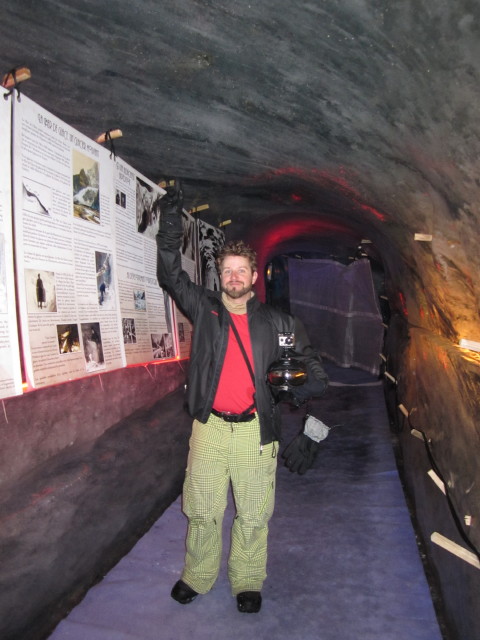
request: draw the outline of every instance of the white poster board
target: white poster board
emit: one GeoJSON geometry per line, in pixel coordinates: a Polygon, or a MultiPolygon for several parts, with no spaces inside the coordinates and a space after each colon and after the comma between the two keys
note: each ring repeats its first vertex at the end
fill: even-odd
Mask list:
{"type": "Polygon", "coordinates": [[[115,165],[115,233],[117,248],[117,268],[123,339],[127,364],[174,358],[177,353],[174,336],[175,332],[172,299],[159,287],[156,274],[157,249],[155,237],[158,231],[160,215],[160,201],[165,191],[144,177],[122,160],[117,158],[115,165]]]}
{"type": "Polygon", "coordinates": [[[118,297],[113,219],[115,207],[113,182],[114,166],[108,151],[60,120],[23,95],[21,102],[15,101],[13,129],[14,143],[13,148],[15,224],[15,240],[17,255],[17,285],[25,367],[29,387],[38,387],[69,380],[93,373],[123,367],[125,363],[118,297]]]}
{"type": "Polygon", "coordinates": [[[14,96],[5,100],[6,91],[0,87],[0,399],[22,393],[22,382],[18,339],[14,271],[11,194],[11,157],[10,153],[11,133],[11,102],[14,96]]]}
{"type": "MultiPolygon", "coordinates": [[[[182,267],[189,275],[192,282],[196,282],[197,263],[196,258],[198,250],[198,246],[197,227],[195,218],[184,209],[182,212],[183,240],[181,248],[181,253],[182,267]]],[[[183,359],[190,356],[191,343],[193,328],[191,323],[177,306],[174,304],[177,331],[176,335],[179,357],[183,359]]]]}

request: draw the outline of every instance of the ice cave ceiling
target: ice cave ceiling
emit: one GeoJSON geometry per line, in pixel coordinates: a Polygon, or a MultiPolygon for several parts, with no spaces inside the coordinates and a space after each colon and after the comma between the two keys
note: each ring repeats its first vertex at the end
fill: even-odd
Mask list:
{"type": "Polygon", "coordinates": [[[124,136],[115,142],[116,153],[154,181],[173,175],[184,179],[187,208],[209,203],[203,218],[215,224],[228,219],[227,237],[244,237],[258,247],[263,260],[285,250],[317,250],[334,255],[348,255],[361,239],[371,240],[370,251],[384,263],[393,296],[400,291],[413,321],[453,338],[468,334],[477,326],[479,290],[475,275],[478,269],[477,222],[479,216],[480,10],[477,0],[370,0],[254,1],[240,0],[115,0],[3,0],[0,27],[0,60],[4,73],[15,67],[28,66],[33,76],[22,88],[25,94],[91,138],[108,129],[121,128],[124,136]],[[432,235],[432,242],[416,242],[414,233],[432,235]]]}

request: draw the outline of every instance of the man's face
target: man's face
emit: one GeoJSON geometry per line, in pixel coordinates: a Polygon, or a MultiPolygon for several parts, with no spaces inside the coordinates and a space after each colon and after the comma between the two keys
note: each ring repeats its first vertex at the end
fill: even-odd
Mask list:
{"type": "Polygon", "coordinates": [[[258,272],[252,272],[251,266],[248,258],[241,256],[227,256],[223,261],[221,266],[220,275],[221,289],[228,296],[238,302],[249,299],[253,284],[257,281],[258,272]]]}

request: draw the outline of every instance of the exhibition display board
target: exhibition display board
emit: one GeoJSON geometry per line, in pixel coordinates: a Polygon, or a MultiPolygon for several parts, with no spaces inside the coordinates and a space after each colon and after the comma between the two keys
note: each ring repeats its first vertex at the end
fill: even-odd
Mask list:
{"type": "Polygon", "coordinates": [[[169,297],[158,285],[156,274],[156,245],[155,236],[158,230],[160,211],[159,202],[165,192],[141,175],[134,169],[118,158],[115,163],[115,205],[116,275],[121,315],[123,341],[126,363],[133,364],[155,359],[172,358],[176,355],[172,303],[169,297]]]}
{"type": "MultiPolygon", "coordinates": [[[[198,237],[196,220],[193,216],[185,211],[182,212],[183,235],[183,241],[181,249],[181,256],[183,269],[189,274],[190,278],[193,282],[199,282],[196,272],[198,249],[198,237]]],[[[191,323],[175,305],[175,315],[178,341],[177,345],[178,353],[180,358],[185,358],[189,356],[190,352],[192,329],[191,323]]]]}
{"type": "Polygon", "coordinates": [[[13,240],[11,196],[11,101],[5,98],[7,92],[0,87],[0,399],[22,393],[22,381],[18,338],[14,271],[13,240]]]}
{"type": "MultiPolygon", "coordinates": [[[[130,365],[189,356],[192,326],[158,284],[156,274],[156,235],[159,227],[160,203],[165,191],[101,145],[91,140],[26,97],[3,91],[0,111],[0,399],[28,390],[130,365]]],[[[199,283],[200,247],[198,232],[201,222],[183,210],[184,241],[181,250],[183,266],[193,280],[199,283]]],[[[223,234],[208,230],[204,251],[210,252],[211,236],[223,238],[223,234]]]]}
{"type": "Polygon", "coordinates": [[[28,385],[34,387],[70,380],[95,371],[114,369],[125,365],[125,356],[121,334],[115,259],[113,167],[108,151],[80,134],[23,95],[21,101],[15,103],[13,118],[13,157],[16,266],[18,304],[25,366],[28,385]],[[108,283],[105,300],[101,301],[100,286],[101,282],[108,283]]]}

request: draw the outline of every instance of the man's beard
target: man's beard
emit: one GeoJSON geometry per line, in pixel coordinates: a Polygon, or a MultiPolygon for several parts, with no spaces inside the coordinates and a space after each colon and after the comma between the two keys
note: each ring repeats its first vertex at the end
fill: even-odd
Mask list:
{"type": "Polygon", "coordinates": [[[248,293],[252,290],[252,285],[242,287],[241,289],[227,289],[227,287],[222,285],[221,288],[222,292],[223,292],[228,296],[233,299],[237,299],[240,298],[248,293]]]}

